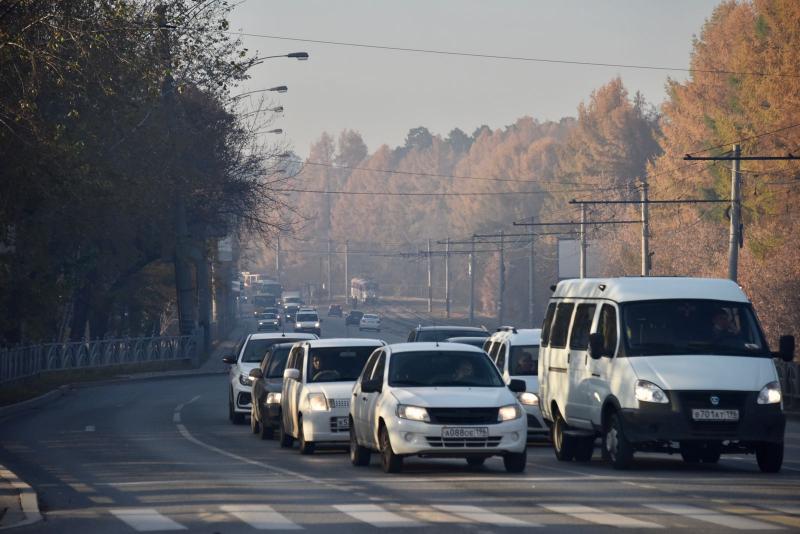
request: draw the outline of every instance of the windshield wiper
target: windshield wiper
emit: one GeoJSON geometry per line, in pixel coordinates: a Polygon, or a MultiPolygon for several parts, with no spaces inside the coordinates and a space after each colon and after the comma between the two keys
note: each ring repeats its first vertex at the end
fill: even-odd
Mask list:
{"type": "Polygon", "coordinates": [[[417,381],[406,380],[404,381],[393,381],[392,380],[391,385],[396,386],[428,386],[428,384],[417,381]]]}

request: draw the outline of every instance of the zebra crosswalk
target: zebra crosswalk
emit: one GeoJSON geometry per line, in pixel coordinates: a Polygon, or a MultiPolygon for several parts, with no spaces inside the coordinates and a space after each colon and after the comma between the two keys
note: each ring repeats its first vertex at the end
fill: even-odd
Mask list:
{"type": "MultiPolygon", "coordinates": [[[[611,510],[574,503],[544,503],[532,505],[522,512],[519,507],[508,510],[501,507],[492,509],[473,505],[446,503],[430,503],[413,505],[399,504],[348,503],[315,506],[313,511],[316,516],[325,516],[328,524],[362,524],[377,528],[410,528],[447,524],[476,525],[510,529],[555,526],[598,526],[641,529],[680,528],[699,529],[710,525],[736,530],[784,530],[800,524],[800,510],[794,506],[771,505],[757,510],[749,507],[757,518],[720,509],[677,503],[651,504],[627,507],[623,512],[618,506],[611,510]],[[676,524],[670,518],[680,518],[676,524]]],[[[309,510],[300,511],[296,509],[280,510],[265,504],[240,504],[236,505],[219,505],[218,510],[231,522],[239,521],[258,531],[314,530],[325,526],[318,523],[304,522],[309,510]]],[[[152,508],[116,508],[108,511],[137,532],[151,532],[195,529],[202,520],[199,515],[193,523],[192,514],[182,511],[180,517],[184,524],[169,516],[169,512],[152,508]]]]}

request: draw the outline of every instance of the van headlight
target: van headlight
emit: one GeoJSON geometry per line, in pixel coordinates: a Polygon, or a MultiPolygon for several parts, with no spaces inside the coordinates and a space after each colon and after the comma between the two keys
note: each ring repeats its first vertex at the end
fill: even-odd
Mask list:
{"type": "Polygon", "coordinates": [[[635,398],[641,402],[645,402],[663,404],[669,403],[669,400],[665,392],[657,385],[644,380],[637,380],[635,387],[635,398]]]}
{"type": "Polygon", "coordinates": [[[282,393],[280,392],[269,392],[267,395],[266,400],[266,404],[279,404],[281,403],[282,393]]]}
{"type": "Polygon", "coordinates": [[[328,403],[326,398],[323,393],[310,393],[307,398],[309,406],[312,411],[328,411],[328,403]]]}
{"type": "Polygon", "coordinates": [[[498,411],[498,422],[510,421],[518,418],[522,416],[522,411],[518,404],[514,404],[501,407],[498,411]]]}
{"type": "Polygon", "coordinates": [[[407,405],[397,405],[397,415],[401,418],[415,421],[430,422],[430,418],[426,408],[407,405]]]}
{"type": "Polygon", "coordinates": [[[321,327],[320,326],[320,323],[318,322],[317,322],[313,325],[317,328],[321,327]]]}
{"type": "Polygon", "coordinates": [[[521,404],[529,406],[539,406],[539,399],[537,395],[531,392],[523,392],[518,395],[518,398],[521,404]]]}
{"type": "Polygon", "coordinates": [[[241,385],[246,386],[251,386],[252,384],[253,379],[248,374],[240,373],[238,378],[241,385]]]}
{"type": "Polygon", "coordinates": [[[764,386],[760,391],[757,398],[757,404],[761,405],[772,404],[776,404],[782,402],[782,394],[779,382],[773,381],[764,386]]]}

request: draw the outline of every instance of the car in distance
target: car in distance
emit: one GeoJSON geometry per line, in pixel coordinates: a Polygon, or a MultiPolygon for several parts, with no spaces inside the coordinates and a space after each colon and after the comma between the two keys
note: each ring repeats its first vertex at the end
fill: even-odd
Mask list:
{"type": "Polygon", "coordinates": [[[418,342],[389,345],[374,351],[354,386],[350,412],[350,458],[354,465],[367,465],[372,451],[379,452],[384,472],[401,472],[404,457],[414,455],[425,457],[464,457],[470,466],[481,466],[488,457],[502,455],[507,472],[521,472],[525,469],[527,454],[526,423],[524,412],[514,393],[524,391],[524,382],[516,380],[507,385],[486,353],[478,348],[462,344],[418,342]]]}
{"type": "Polygon", "coordinates": [[[374,330],[380,333],[381,327],[381,320],[379,316],[375,314],[370,314],[368,313],[363,315],[359,323],[359,330],[374,330]]]}
{"type": "Polygon", "coordinates": [[[484,348],[483,347],[487,339],[486,337],[463,336],[459,337],[454,337],[445,339],[444,342],[451,343],[460,343],[469,345],[480,348],[484,348]]]}
{"type": "Polygon", "coordinates": [[[258,315],[257,320],[257,330],[260,331],[272,330],[276,331],[280,329],[280,320],[277,314],[269,312],[265,312],[258,315]]]}
{"type": "Polygon", "coordinates": [[[260,366],[250,371],[250,376],[253,382],[250,420],[253,433],[260,434],[261,439],[272,439],[280,424],[281,402],[283,375],[290,350],[294,343],[280,343],[270,346],[260,366]]]}
{"type": "Polygon", "coordinates": [[[313,454],[317,443],[322,443],[346,445],[349,438],[349,424],[348,413],[354,383],[371,353],[377,348],[385,344],[380,340],[351,338],[333,338],[298,343],[291,350],[285,371],[282,389],[281,407],[280,444],[287,449],[297,439],[301,454],[313,454]]]}
{"type": "Polygon", "coordinates": [[[341,317],[343,316],[343,312],[342,307],[340,304],[331,304],[328,309],[327,315],[330,317],[341,317]]]}
{"type": "Polygon", "coordinates": [[[315,310],[311,309],[304,310],[302,309],[296,313],[294,328],[294,332],[304,332],[316,334],[317,336],[321,336],[321,320],[315,310]]]}
{"type": "Polygon", "coordinates": [[[260,365],[267,350],[276,343],[294,342],[302,340],[317,339],[316,335],[300,333],[293,334],[277,333],[254,333],[246,336],[240,341],[233,354],[222,357],[223,362],[230,365],[229,372],[228,389],[229,418],[233,424],[243,424],[245,416],[250,414],[251,408],[252,381],[249,372],[260,365]]]}
{"type": "Polygon", "coordinates": [[[345,325],[359,325],[362,317],[363,317],[364,313],[358,310],[351,310],[348,314],[345,319],[345,325]]]}
{"type": "Polygon", "coordinates": [[[423,326],[421,325],[410,331],[407,342],[440,342],[452,337],[463,337],[467,336],[474,337],[488,337],[489,333],[486,329],[481,327],[461,326],[423,326]]]}
{"type": "Polygon", "coordinates": [[[293,304],[289,304],[284,306],[283,311],[283,316],[282,320],[283,320],[287,323],[294,323],[295,317],[299,310],[299,305],[293,304]]]}

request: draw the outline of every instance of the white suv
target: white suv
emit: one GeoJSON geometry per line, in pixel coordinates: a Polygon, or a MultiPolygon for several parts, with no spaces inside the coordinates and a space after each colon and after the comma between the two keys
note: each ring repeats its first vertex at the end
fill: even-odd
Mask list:
{"type": "Polygon", "coordinates": [[[266,352],[273,344],[293,342],[318,338],[314,334],[291,333],[257,333],[244,336],[236,348],[234,354],[223,357],[223,362],[230,365],[229,372],[229,393],[228,397],[229,411],[229,418],[233,424],[243,424],[245,415],[250,415],[251,407],[252,379],[249,374],[251,370],[259,367],[266,352]]]}
{"type": "Polygon", "coordinates": [[[280,443],[282,447],[290,447],[296,438],[302,454],[313,454],[317,442],[347,442],[349,429],[348,414],[353,386],[371,353],[377,348],[385,345],[384,341],[373,339],[341,338],[309,341],[297,344],[291,349],[284,374],[281,401],[280,443]]]}
{"type": "Polygon", "coordinates": [[[297,332],[304,332],[316,334],[317,336],[321,336],[321,321],[316,310],[307,308],[301,308],[296,314],[295,318],[294,331],[297,332]]]}
{"type": "Polygon", "coordinates": [[[514,380],[507,386],[487,355],[479,348],[462,344],[419,342],[390,345],[374,351],[353,390],[353,402],[350,408],[350,454],[353,465],[368,465],[372,450],[380,452],[384,472],[400,472],[404,457],[409,455],[454,457],[464,457],[470,466],[481,466],[487,457],[502,455],[507,472],[522,472],[526,465],[526,418],[514,393],[524,391],[524,381],[514,380]]]}
{"type": "Polygon", "coordinates": [[[538,357],[541,333],[541,329],[519,329],[509,326],[499,328],[492,336],[485,341],[483,348],[495,363],[507,384],[513,379],[519,379],[524,381],[526,385],[526,391],[517,395],[526,412],[529,440],[546,440],[549,436],[549,429],[543,419],[539,405],[538,357]]]}

